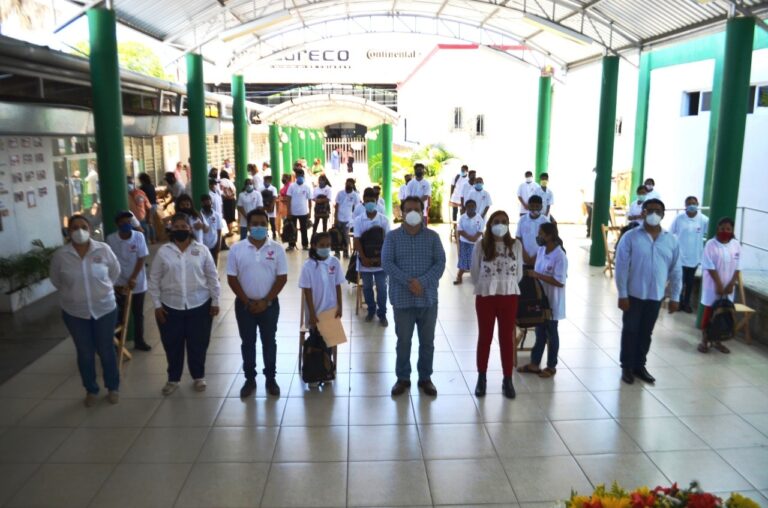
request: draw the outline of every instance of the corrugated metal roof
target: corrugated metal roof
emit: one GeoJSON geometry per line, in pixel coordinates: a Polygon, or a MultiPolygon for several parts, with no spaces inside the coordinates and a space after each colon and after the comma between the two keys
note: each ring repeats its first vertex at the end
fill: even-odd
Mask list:
{"type": "MultiPolygon", "coordinates": [[[[160,40],[190,50],[199,48],[210,58],[227,64],[246,42],[241,38],[225,45],[212,43],[218,34],[234,27],[283,12],[285,20],[278,24],[265,22],[263,27],[256,26],[253,35],[269,39],[276,33],[307,30],[308,18],[316,22],[324,17],[338,19],[340,15],[349,16],[349,24],[357,16],[384,15],[395,17],[399,14],[442,18],[456,23],[458,17],[468,27],[491,30],[511,39],[523,42],[561,65],[584,61],[601,55],[604,51],[623,52],[678,37],[722,23],[728,16],[728,0],[711,1],[705,0],[388,0],[384,2],[380,0],[115,0],[115,7],[120,21],[160,40]],[[526,18],[528,13],[591,38],[595,42],[588,44],[563,37],[557,31],[537,25],[526,18]],[[205,52],[215,46],[215,55],[205,52]]],[[[768,0],[740,0],[741,7],[760,15],[768,12],[768,0]]]]}

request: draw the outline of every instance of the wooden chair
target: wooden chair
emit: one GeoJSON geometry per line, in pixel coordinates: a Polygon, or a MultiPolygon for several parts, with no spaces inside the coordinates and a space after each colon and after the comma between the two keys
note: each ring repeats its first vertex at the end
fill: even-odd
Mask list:
{"type": "Polygon", "coordinates": [[[459,241],[457,225],[457,221],[451,220],[450,223],[450,241],[455,241],[457,244],[459,241]]]}
{"type": "MultiPolygon", "coordinates": [[[[306,305],[303,290],[301,292],[300,317],[299,344],[298,359],[298,371],[300,378],[302,371],[303,349],[305,341],[310,332],[309,324],[307,324],[306,305]]],[[[335,346],[330,350],[332,351],[331,355],[335,366],[338,367],[337,347],[335,346]]]]}
{"type": "Polygon", "coordinates": [[[357,275],[356,294],[356,302],[355,315],[358,316],[361,309],[362,309],[364,300],[363,295],[363,286],[361,274],[358,271],[357,275]]]}
{"type": "Polygon", "coordinates": [[[746,343],[751,344],[752,343],[750,327],[750,320],[756,311],[748,306],[746,304],[745,290],[744,288],[741,271],[739,272],[737,286],[738,284],[738,293],[741,303],[734,302],[735,310],[737,314],[741,315],[741,318],[736,325],[736,332],[743,330],[744,332],[746,343]]]}
{"type": "Polygon", "coordinates": [[[122,370],[123,360],[132,360],[132,355],[125,346],[126,342],[129,325],[129,320],[131,315],[132,299],[132,291],[126,287],[126,291],[123,295],[125,299],[125,304],[122,309],[122,313],[120,317],[120,323],[116,326],[114,334],[115,336],[113,340],[117,351],[118,359],[118,366],[119,370],[122,370]]]}
{"type": "Polygon", "coordinates": [[[615,266],[615,251],[621,229],[619,226],[611,226],[601,225],[603,239],[606,259],[606,265],[602,273],[609,272],[610,277],[613,277],[613,273],[615,266]],[[613,236],[613,238],[609,238],[609,234],[613,236]]]}

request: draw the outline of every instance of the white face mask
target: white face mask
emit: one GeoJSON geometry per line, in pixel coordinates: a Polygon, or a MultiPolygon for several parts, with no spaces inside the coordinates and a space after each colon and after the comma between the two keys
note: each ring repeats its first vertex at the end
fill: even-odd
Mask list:
{"type": "Polygon", "coordinates": [[[412,210],[406,214],[405,221],[410,226],[414,227],[422,223],[422,218],[421,214],[417,211],[412,210]]]}
{"type": "Polygon", "coordinates": [[[532,183],[533,179],[532,177],[528,177],[525,179],[526,183],[532,183]]]}
{"type": "Polygon", "coordinates": [[[75,244],[82,244],[87,243],[90,237],[90,233],[88,230],[80,229],[76,229],[70,233],[70,237],[75,244]]]}
{"type": "Polygon", "coordinates": [[[497,237],[502,237],[506,235],[508,231],[508,226],[504,224],[496,224],[492,226],[491,230],[493,235],[497,237]]]}
{"type": "Polygon", "coordinates": [[[662,219],[662,217],[661,216],[656,214],[657,213],[651,213],[646,216],[645,221],[647,224],[653,227],[657,226],[661,223],[662,219]]]}

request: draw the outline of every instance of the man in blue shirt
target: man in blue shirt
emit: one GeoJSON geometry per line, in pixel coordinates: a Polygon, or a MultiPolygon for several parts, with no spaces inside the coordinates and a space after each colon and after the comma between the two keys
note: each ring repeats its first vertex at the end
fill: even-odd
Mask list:
{"type": "Polygon", "coordinates": [[[418,327],[419,345],[419,355],[417,367],[419,378],[418,385],[427,395],[436,396],[437,391],[431,380],[434,351],[434,335],[438,310],[438,285],[445,268],[446,257],[442,244],[437,233],[427,228],[423,223],[424,203],[420,197],[410,196],[402,201],[401,208],[404,219],[403,225],[386,236],[382,251],[381,262],[390,282],[389,292],[394,315],[397,338],[396,381],[391,391],[393,397],[407,392],[410,387],[411,364],[410,359],[412,338],[414,327],[418,327]]]}
{"type": "Polygon", "coordinates": [[[660,225],[665,209],[664,203],[656,198],[644,201],[642,211],[643,225],[625,233],[618,244],[615,265],[615,278],[619,296],[618,305],[623,312],[620,360],[622,369],[622,381],[631,385],[636,377],[648,383],[654,383],[655,379],[646,369],[646,359],[651,343],[651,335],[660,310],[661,302],[664,298],[667,281],[670,285],[669,313],[678,311],[682,280],[682,271],[679,245],[675,236],[663,230],[660,225]]]}

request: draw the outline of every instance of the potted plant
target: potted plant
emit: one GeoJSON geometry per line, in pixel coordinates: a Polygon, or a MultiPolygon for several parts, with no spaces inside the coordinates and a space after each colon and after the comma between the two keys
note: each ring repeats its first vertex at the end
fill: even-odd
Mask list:
{"type": "Polygon", "coordinates": [[[41,240],[33,240],[32,249],[28,252],[0,259],[0,312],[14,312],[24,306],[52,293],[55,289],[48,278],[51,258],[56,249],[55,247],[46,247],[41,240]]]}

